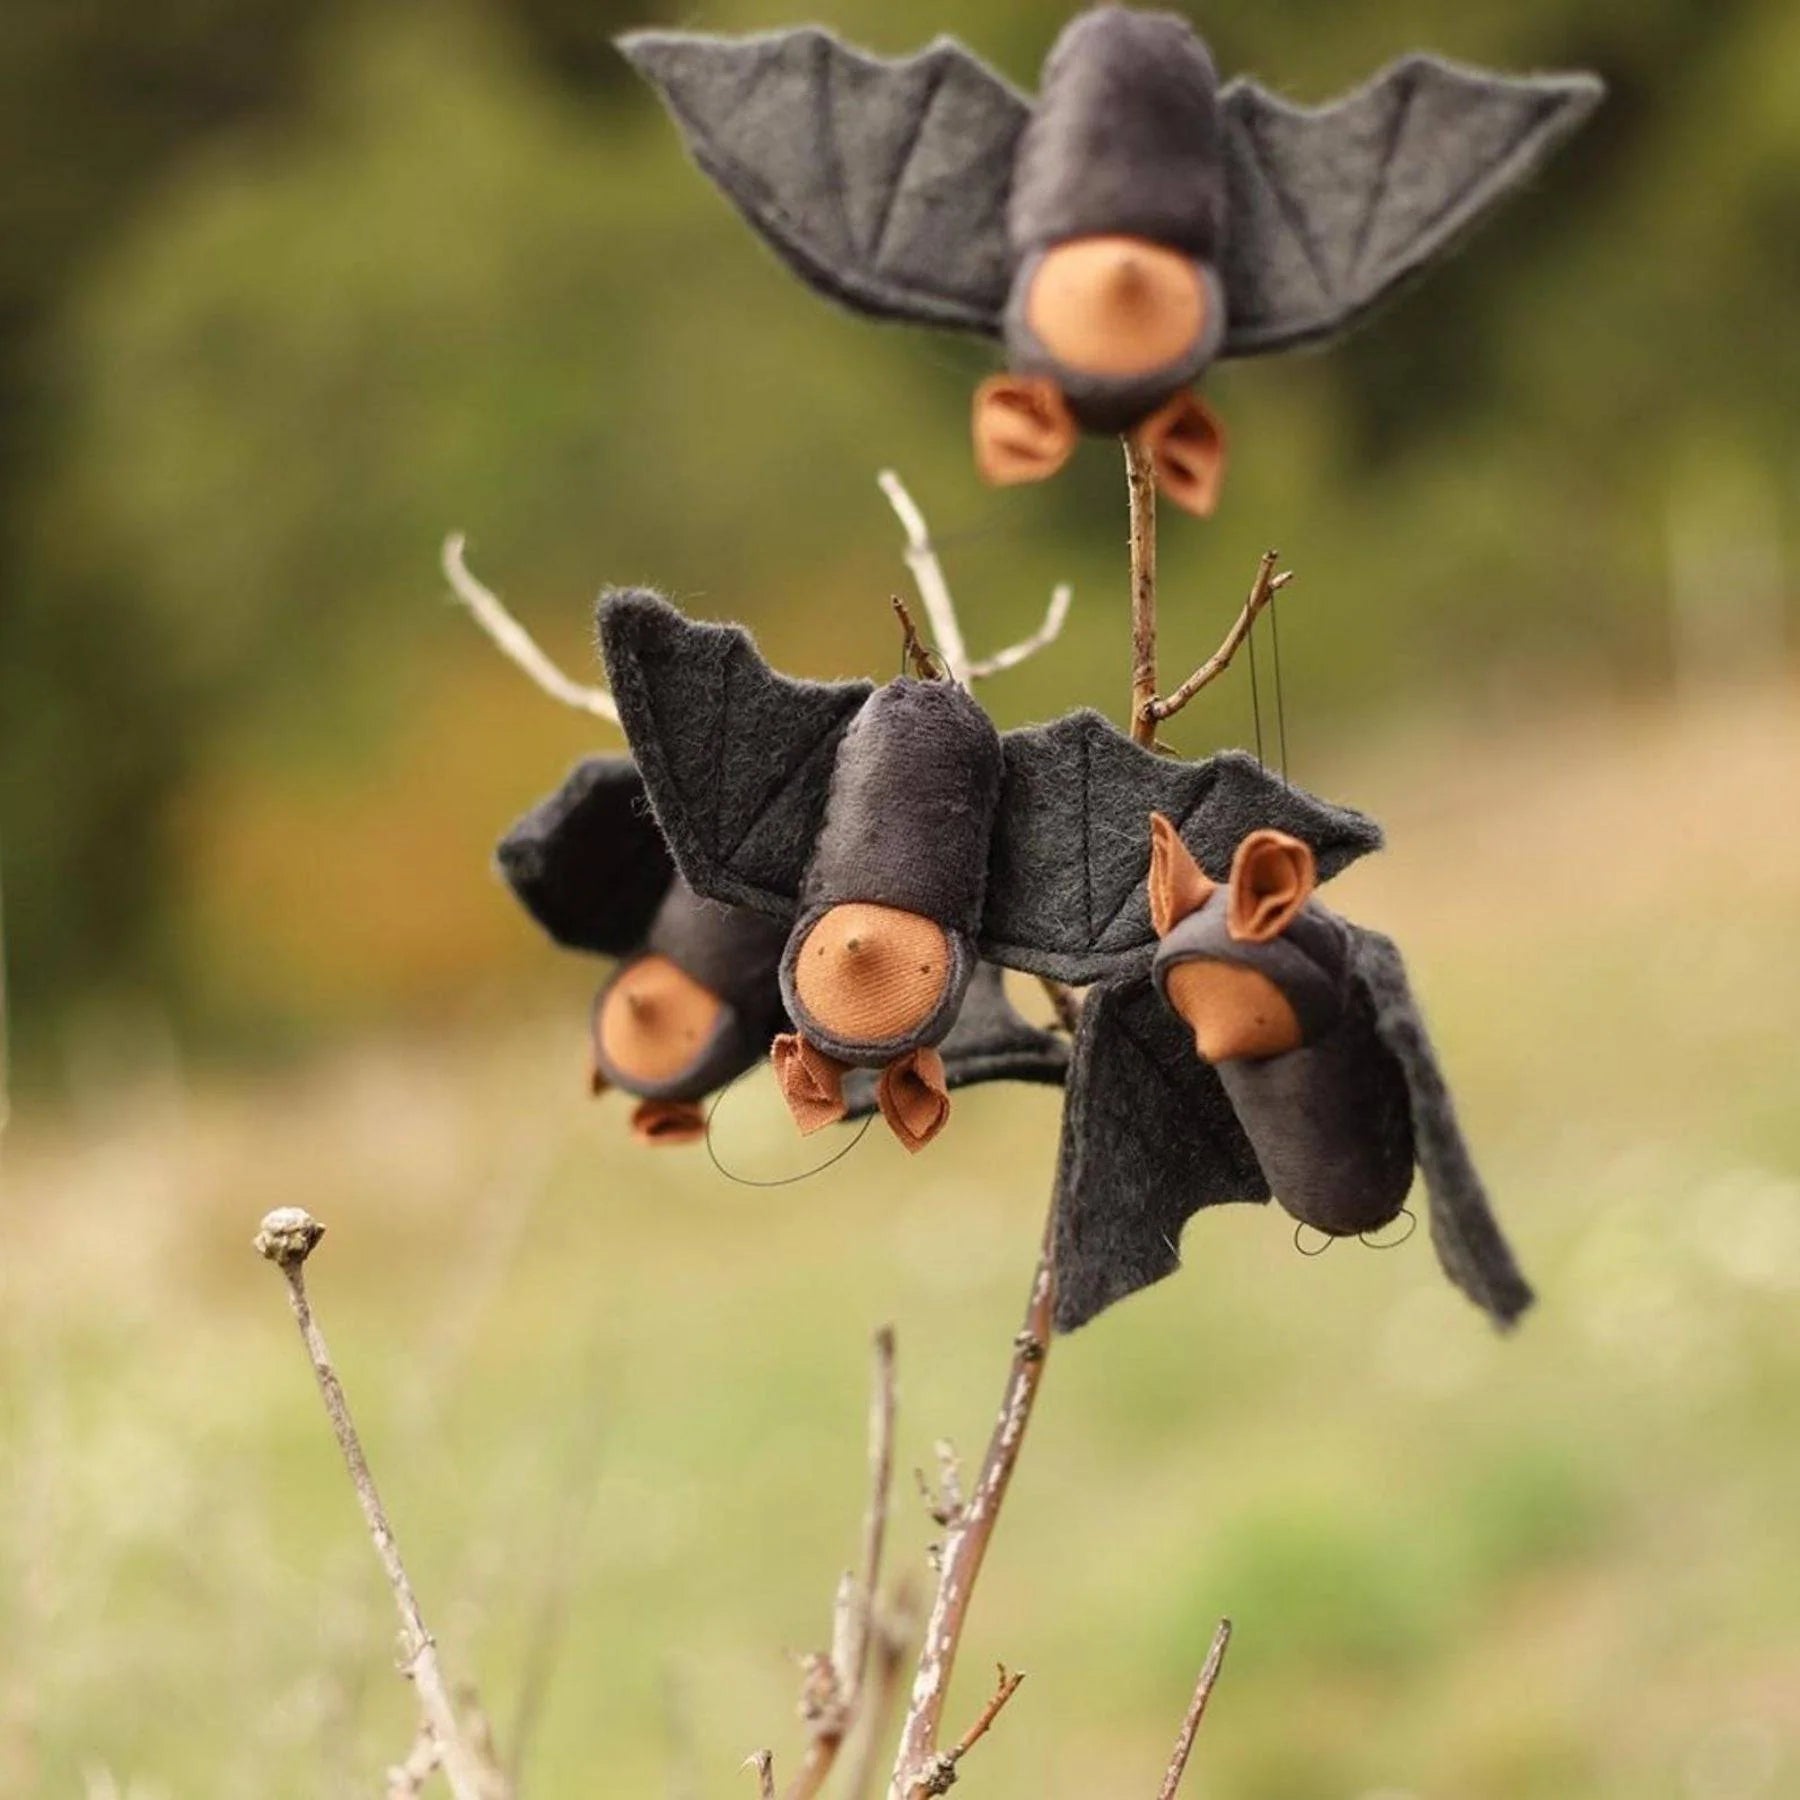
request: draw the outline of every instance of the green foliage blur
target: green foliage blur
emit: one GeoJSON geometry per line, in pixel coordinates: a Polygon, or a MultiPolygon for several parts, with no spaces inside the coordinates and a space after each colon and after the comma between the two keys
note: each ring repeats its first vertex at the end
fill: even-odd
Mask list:
{"type": "MultiPolygon", "coordinates": [[[[652,581],[699,610],[751,620],[779,661],[830,675],[886,668],[895,653],[884,598],[904,578],[874,472],[897,466],[927,508],[978,641],[1025,631],[1056,578],[1077,586],[1070,642],[993,696],[1009,717],[1119,701],[1124,663],[1119,470],[1103,443],[1051,488],[995,495],[974,481],[964,421],[981,348],[841,317],[795,284],[727,213],[606,41],[653,8],[557,0],[422,5],[326,0],[193,0],[147,8],[14,0],[0,32],[0,863],[18,1051],[32,1069],[54,1064],[69,1021],[132,999],[168,1018],[189,1048],[255,1057],[357,1026],[496,1005],[527,965],[523,933],[481,871],[492,837],[596,737],[528,691],[443,604],[435,551],[447,529],[467,531],[474,563],[566,663],[588,669],[590,596],[605,581],[652,581]]],[[[1786,0],[1343,0],[1333,5],[1220,3],[1198,16],[1223,66],[1322,99],[1414,43],[1501,66],[1595,66],[1613,97],[1532,193],[1375,326],[1336,352],[1223,371],[1213,392],[1234,432],[1234,465],[1221,521],[1164,528],[1165,655],[1178,663],[1216,641],[1265,542],[1299,570],[1284,636],[1292,730],[1310,754],[1397,710],[1513,709],[1524,693],[1664,684],[1674,669],[1667,595],[1672,537],[1731,545],[1746,514],[1776,543],[1793,528],[1800,277],[1800,13],[1786,0]]],[[[1024,83],[1068,11],[1062,5],[832,2],[809,10],[883,51],[953,28],[1024,83]]],[[[711,0],[682,23],[740,29],[784,22],[781,9],[711,0]]],[[[1194,747],[1248,731],[1241,693],[1186,728],[1194,747]]]]}

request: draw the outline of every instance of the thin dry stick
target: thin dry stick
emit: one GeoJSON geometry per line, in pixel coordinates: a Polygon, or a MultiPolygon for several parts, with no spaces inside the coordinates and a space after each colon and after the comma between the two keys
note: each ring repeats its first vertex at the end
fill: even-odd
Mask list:
{"type": "Polygon", "coordinates": [[[886,1608],[878,1608],[872,1627],[871,1662],[855,1732],[857,1747],[851,1770],[843,1789],[843,1800],[867,1800],[878,1778],[878,1763],[899,1705],[903,1671],[918,1625],[916,1592],[910,1580],[902,1580],[886,1608]]]}
{"type": "Polygon", "coordinates": [[[1129,546],[1132,640],[1130,734],[1134,742],[1151,749],[1155,743],[1155,719],[1152,713],[1157,687],[1157,604],[1156,487],[1151,455],[1132,438],[1124,439],[1124,452],[1129,504],[1129,546]]]}
{"type": "Polygon", "coordinates": [[[824,1785],[859,1714],[865,1691],[892,1488],[894,1428],[897,1407],[895,1341],[891,1327],[884,1327],[875,1334],[868,1427],[870,1490],[865,1516],[860,1570],[841,1578],[834,1606],[833,1641],[830,1655],[806,1658],[801,1711],[809,1726],[810,1742],[801,1767],[786,1790],[786,1800],[811,1800],[824,1785]]]}
{"type": "Polygon", "coordinates": [[[1239,648],[1247,639],[1259,615],[1292,579],[1292,571],[1276,572],[1277,552],[1271,549],[1262,555],[1245,605],[1216,652],[1203,663],[1167,698],[1152,697],[1145,709],[1151,728],[1179,712],[1202,690],[1226,671],[1239,648]]]}
{"type": "Polygon", "coordinates": [[[464,561],[465,539],[461,533],[452,533],[444,540],[440,564],[452,590],[499,649],[542,690],[561,703],[617,725],[620,717],[615,703],[606,689],[577,683],[562,672],[498,598],[472,575],[464,561]]]}
{"type": "Polygon", "coordinates": [[[253,1243],[259,1254],[276,1265],[284,1277],[291,1306],[329,1418],[378,1557],[395,1598],[401,1622],[403,1671],[413,1682],[455,1800],[493,1800],[507,1791],[506,1785],[466,1741],[439,1664],[435,1640],[426,1627],[323,1336],[313,1316],[305,1285],[304,1265],[325,1229],[301,1208],[286,1207],[267,1214],[253,1243]]]}
{"type": "Polygon", "coordinates": [[[422,1721],[406,1760],[388,1770],[386,1800],[416,1800],[440,1765],[437,1741],[428,1724],[422,1721]]]}
{"type": "Polygon", "coordinates": [[[906,538],[904,557],[914,577],[932,629],[933,637],[951,679],[964,687],[1019,665],[1056,640],[1066,622],[1073,594],[1066,584],[1054,589],[1043,621],[1035,633],[983,660],[970,661],[955,604],[920,508],[893,470],[880,471],[877,481],[900,521],[906,538]]]}
{"type": "Polygon", "coordinates": [[[921,680],[935,680],[944,678],[945,670],[938,667],[938,658],[926,647],[907,606],[899,595],[890,595],[890,604],[901,627],[903,662],[910,666],[915,677],[921,680]]]}
{"type": "Polygon", "coordinates": [[[759,1791],[759,1800],[776,1800],[776,1792],[772,1752],[765,1749],[754,1753],[742,1766],[747,1769],[754,1768],[758,1777],[759,1791]]]}
{"type": "Polygon", "coordinates": [[[916,1800],[942,1764],[938,1741],[945,1701],[972,1594],[1016,1465],[1047,1360],[1053,1322],[1054,1290],[1052,1223],[1047,1226],[1021,1329],[1014,1339],[1014,1351],[1000,1410],[971,1498],[948,1516],[937,1585],[889,1789],[889,1800],[916,1800]]]}
{"type": "Polygon", "coordinates": [[[1176,1742],[1157,1800],[1174,1800],[1187,1766],[1194,1742],[1231,1638],[1232,1628],[1230,1619],[1220,1619],[1176,1742]]]}

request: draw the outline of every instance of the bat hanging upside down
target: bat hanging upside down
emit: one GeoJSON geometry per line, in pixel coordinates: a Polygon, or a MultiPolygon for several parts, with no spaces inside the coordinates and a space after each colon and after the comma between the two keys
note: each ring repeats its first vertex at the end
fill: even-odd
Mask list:
{"type": "Polygon", "coordinates": [[[862,313],[1001,338],[1009,366],[978,389],[973,420],[977,467],[994,483],[1040,481],[1064,465],[1081,432],[1131,434],[1149,455],[1163,493],[1196,515],[1213,510],[1225,467],[1225,433],[1192,388],[1214,361],[1331,341],[1433,261],[1540,166],[1599,102],[1602,84],[1585,73],[1510,78],[1416,54],[1402,58],[1353,93],[1319,109],[1291,105],[1244,76],[1221,87],[1208,49],[1184,18],[1106,5],[1075,17],[1050,53],[1034,103],[951,38],[899,61],[870,57],[815,26],[738,38],[646,30],[620,39],[621,51],[662,96],[697,161],[760,236],[813,288],[862,313]]]}

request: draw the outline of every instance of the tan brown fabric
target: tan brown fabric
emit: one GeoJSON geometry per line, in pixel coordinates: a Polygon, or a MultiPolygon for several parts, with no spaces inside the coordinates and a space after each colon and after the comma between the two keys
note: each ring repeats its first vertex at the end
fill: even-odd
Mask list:
{"type": "Polygon", "coordinates": [[[706,1116],[701,1106],[693,1102],[644,1100],[635,1108],[631,1117],[631,1129],[636,1138],[651,1145],[673,1147],[698,1141],[705,1136],[706,1116]]]}
{"type": "Polygon", "coordinates": [[[1174,824],[1162,813],[1151,814],[1152,848],[1148,896],[1153,927],[1159,937],[1166,936],[1173,926],[1203,905],[1218,886],[1205,874],[1181,838],[1174,824]]]}
{"type": "Polygon", "coordinates": [[[1184,389],[1136,429],[1133,435],[1150,456],[1159,490],[1172,502],[1195,516],[1209,517],[1216,508],[1227,466],[1227,440],[1223,425],[1211,408],[1193,392],[1184,389]]]}
{"type": "Polygon", "coordinates": [[[917,1049],[888,1065],[881,1074],[877,1096],[881,1113],[901,1145],[911,1154],[922,1150],[943,1128],[949,1117],[950,1100],[944,1063],[936,1048],[917,1049]]]}
{"type": "Polygon", "coordinates": [[[1284,932],[1317,886],[1316,862],[1309,845],[1279,830],[1261,829],[1246,836],[1234,854],[1229,883],[1228,933],[1239,942],[1267,942],[1284,932]]]}
{"type": "Polygon", "coordinates": [[[1179,252],[1134,236],[1102,235],[1068,239],[1045,252],[1033,275],[1026,301],[1026,319],[1035,337],[1061,363],[1071,369],[1102,376],[1132,376],[1163,368],[1183,356],[1199,337],[1206,323],[1207,294],[1194,261],[1179,252]]]}
{"type": "Polygon", "coordinates": [[[672,1080],[693,1062],[716,1030],[722,1008],[719,999],[665,956],[650,953],[623,970],[604,996],[594,1026],[600,1050],[608,1064],[623,1076],[646,1085],[672,1080]]]}
{"type": "Polygon", "coordinates": [[[856,902],[833,907],[821,916],[806,935],[794,965],[794,991],[803,1009],[831,1039],[878,1043],[903,1036],[926,1021],[942,1002],[951,967],[950,945],[942,926],[918,914],[872,903],[856,902]]]}
{"type": "Polygon", "coordinates": [[[842,1120],[849,1111],[842,1088],[846,1067],[795,1033],[777,1035],[771,1047],[771,1057],[777,1083],[803,1137],[842,1120]]]}
{"type": "Polygon", "coordinates": [[[1233,1059],[1271,1057],[1299,1047],[1305,1036],[1295,1011],[1276,985],[1263,973],[1238,965],[1200,959],[1178,963],[1167,975],[1166,994],[1171,1007],[1194,1029],[1196,1048],[1205,1061],[1215,1064],[1233,1059]]]}
{"type": "Polygon", "coordinates": [[[998,374],[980,383],[974,397],[972,419],[975,462],[980,476],[992,485],[1014,485],[1045,480],[1056,474],[1072,455],[1079,437],[1078,427],[1057,385],[1045,377],[998,374]]]}

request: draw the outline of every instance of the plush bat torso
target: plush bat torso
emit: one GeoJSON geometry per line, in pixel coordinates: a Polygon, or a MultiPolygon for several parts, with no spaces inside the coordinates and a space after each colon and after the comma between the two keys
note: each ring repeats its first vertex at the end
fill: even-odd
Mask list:
{"type": "Polygon", "coordinates": [[[1010,372],[982,386],[974,412],[978,464],[995,481],[1038,480],[1062,465],[1079,430],[1138,434],[1168,495],[1193,512],[1210,511],[1223,467],[1223,439],[1210,413],[1187,391],[1213,361],[1328,341],[1351,327],[1528,178],[1598,103],[1602,85],[1583,73],[1510,78],[1411,54],[1342,99],[1317,109],[1292,106],[1244,76],[1220,86],[1208,50],[1183,18],[1107,5],[1076,17],[1055,44],[1033,102],[950,38],[902,60],[871,58],[815,26],[737,39],[678,32],[638,32],[621,39],[622,52],[663,97],[696,160],[757,232],[813,287],[862,313],[1000,337],[1010,372]]]}
{"type": "Polygon", "coordinates": [[[775,1046],[784,1090],[803,1129],[835,1118],[844,1067],[880,1067],[883,1111],[909,1148],[928,1140],[945,1115],[933,1057],[981,960],[1080,985],[1147,967],[1155,944],[1144,885],[1150,855],[1140,822],[1153,809],[1169,811],[1196,856],[1224,871],[1235,843],[1257,826],[1278,826],[1309,843],[1327,874],[1380,843],[1373,821],[1287,785],[1238,752],[1194,763],[1152,755],[1091,712],[1002,735],[963,689],[944,681],[816,683],[790,680],[771,671],[741,629],[690,622],[654,595],[632,591],[603,600],[599,628],[612,689],[659,822],[683,875],[703,896],[760,910],[788,930],[781,977],[795,1032],[775,1046]]]}

